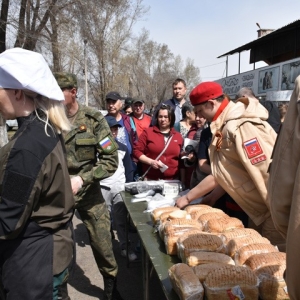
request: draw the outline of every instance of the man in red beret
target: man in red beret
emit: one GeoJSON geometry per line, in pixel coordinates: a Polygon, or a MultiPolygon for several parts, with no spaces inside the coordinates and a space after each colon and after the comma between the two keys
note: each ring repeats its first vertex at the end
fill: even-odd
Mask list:
{"type": "Polygon", "coordinates": [[[266,121],[268,114],[267,110],[252,97],[238,99],[236,103],[232,102],[223,92],[221,85],[214,82],[203,82],[194,88],[190,95],[190,101],[195,107],[195,113],[211,122],[210,126],[212,134],[212,141],[209,147],[209,152],[212,174],[208,176],[184,196],[177,200],[176,205],[181,208],[185,207],[194,199],[201,197],[210,192],[220,185],[248,215],[253,223],[253,227],[257,229],[275,245],[284,244],[285,241],[275,228],[270,213],[270,206],[267,200],[267,190],[266,186],[268,178],[268,168],[271,160],[271,156],[276,137],[276,133],[266,121]]]}

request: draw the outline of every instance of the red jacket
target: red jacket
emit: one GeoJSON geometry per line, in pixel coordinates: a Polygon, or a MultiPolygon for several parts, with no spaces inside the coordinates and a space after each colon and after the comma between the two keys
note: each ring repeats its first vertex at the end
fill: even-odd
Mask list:
{"type": "MultiPolygon", "coordinates": [[[[163,174],[159,169],[155,169],[151,168],[145,177],[151,180],[166,179],[178,179],[179,175],[179,162],[181,149],[183,145],[183,139],[180,133],[176,131],[172,128],[170,132],[172,136],[172,139],[170,143],[164,153],[160,158],[161,162],[168,166],[168,168],[163,174]]],[[[144,131],[139,138],[138,142],[135,144],[133,154],[137,160],[143,154],[152,159],[156,159],[157,157],[163,150],[165,145],[164,136],[156,126],[154,126],[144,130],[144,131]]],[[[146,164],[142,164],[143,175],[150,166],[146,164]]]]}

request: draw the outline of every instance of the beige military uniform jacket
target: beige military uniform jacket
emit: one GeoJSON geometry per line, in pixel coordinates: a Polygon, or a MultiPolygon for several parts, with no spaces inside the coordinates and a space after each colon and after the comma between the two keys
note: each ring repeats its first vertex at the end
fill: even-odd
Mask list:
{"type": "Polygon", "coordinates": [[[271,208],[271,213],[276,229],[287,239],[286,243],[287,263],[286,278],[290,299],[295,300],[300,299],[299,271],[300,267],[299,253],[300,247],[300,181],[299,177],[300,153],[300,76],[298,76],[295,82],[295,88],[291,97],[288,110],[275,147],[273,157],[273,161],[270,170],[270,176],[268,185],[268,189],[271,208]]]}
{"type": "Polygon", "coordinates": [[[211,123],[212,141],[209,150],[212,172],[217,181],[223,188],[237,203],[248,215],[256,225],[260,225],[270,216],[269,205],[267,201],[267,190],[266,186],[268,178],[268,168],[271,160],[271,156],[276,137],[276,133],[269,124],[265,121],[268,117],[268,111],[255,99],[242,98],[236,104],[231,101],[217,119],[211,123]],[[219,131],[221,133],[218,138],[219,131]]]}
{"type": "Polygon", "coordinates": [[[102,114],[98,111],[89,107],[80,105],[74,121],[72,130],[64,136],[66,148],[67,156],[68,169],[71,177],[79,175],[83,180],[83,186],[75,196],[76,208],[85,205],[104,202],[101,192],[99,181],[114,174],[118,166],[118,146],[111,134],[110,128],[102,114]]]}

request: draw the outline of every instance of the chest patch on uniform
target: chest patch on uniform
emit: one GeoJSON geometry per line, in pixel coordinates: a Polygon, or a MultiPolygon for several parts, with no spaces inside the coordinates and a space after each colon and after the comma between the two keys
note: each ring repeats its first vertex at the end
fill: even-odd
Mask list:
{"type": "Polygon", "coordinates": [[[99,142],[100,145],[102,149],[106,150],[110,150],[112,146],[112,142],[110,138],[109,137],[105,137],[104,139],[99,142]]]}
{"type": "Polygon", "coordinates": [[[263,154],[263,152],[259,143],[257,139],[258,138],[254,138],[250,140],[243,143],[245,149],[248,157],[250,159],[257,156],[261,154],[263,154]]]}

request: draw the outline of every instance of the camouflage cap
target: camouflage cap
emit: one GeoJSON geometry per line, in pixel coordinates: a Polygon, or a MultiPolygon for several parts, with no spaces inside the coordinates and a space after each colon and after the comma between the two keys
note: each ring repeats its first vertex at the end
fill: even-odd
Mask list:
{"type": "Polygon", "coordinates": [[[77,79],[75,74],[64,72],[54,72],[53,74],[60,88],[73,88],[73,87],[77,88],[77,79]]]}

